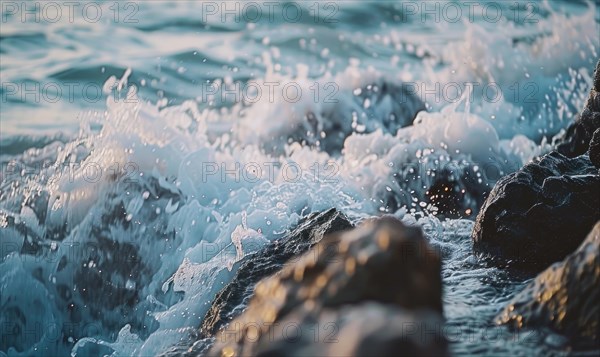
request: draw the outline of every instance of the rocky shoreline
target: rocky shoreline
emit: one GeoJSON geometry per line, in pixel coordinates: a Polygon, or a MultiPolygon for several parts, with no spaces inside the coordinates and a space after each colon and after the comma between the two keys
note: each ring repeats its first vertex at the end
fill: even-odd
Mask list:
{"type": "Polygon", "coordinates": [[[556,331],[573,338],[575,343],[582,346],[598,344],[600,325],[600,269],[599,253],[600,249],[600,221],[595,226],[580,247],[563,261],[556,263],[541,273],[518,294],[495,320],[499,324],[510,324],[513,328],[532,327],[550,327],[556,331]]]}
{"type": "Polygon", "coordinates": [[[477,218],[473,233],[473,249],[479,256],[497,264],[535,271],[543,270],[552,263],[562,260],[577,248],[600,217],[600,176],[587,155],[569,158],[557,152],[552,152],[526,165],[520,170],[501,179],[491,192],[477,218]]]}
{"type": "Polygon", "coordinates": [[[579,116],[559,141],[555,151],[549,153],[526,165],[522,169],[499,180],[487,199],[477,217],[472,235],[474,252],[482,259],[493,264],[528,272],[541,272],[515,296],[494,321],[499,325],[506,324],[514,329],[531,328],[547,328],[568,338],[572,346],[585,348],[600,349],[600,310],[597,303],[600,299],[600,79],[600,60],[596,67],[594,81],[586,104],[579,116]]]}
{"type": "MultiPolygon", "coordinates": [[[[189,355],[207,354],[213,356],[339,355],[449,355],[448,341],[443,331],[444,321],[442,303],[441,254],[426,241],[420,228],[409,226],[390,216],[366,221],[355,228],[338,211],[330,210],[310,217],[285,238],[245,262],[231,283],[218,294],[198,331],[199,341],[187,351],[189,355]]],[[[480,260],[507,270],[537,276],[516,294],[496,318],[495,323],[515,329],[530,328],[547,328],[572,340],[572,345],[599,349],[600,250],[600,65],[599,61],[591,94],[584,109],[553,151],[527,164],[522,169],[499,180],[479,212],[472,234],[473,251],[480,260]]]]}
{"type": "Polygon", "coordinates": [[[345,233],[330,235],[310,251],[274,275],[259,282],[247,309],[216,336],[216,343],[208,354],[212,356],[285,355],[394,355],[399,351],[419,356],[447,354],[446,341],[440,328],[443,324],[442,303],[441,263],[439,254],[427,242],[418,228],[409,227],[391,216],[364,223],[354,230],[345,233]]]}

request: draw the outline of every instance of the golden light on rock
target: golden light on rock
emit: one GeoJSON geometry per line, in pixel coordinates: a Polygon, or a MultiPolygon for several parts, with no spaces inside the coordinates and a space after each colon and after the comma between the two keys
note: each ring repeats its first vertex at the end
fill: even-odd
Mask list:
{"type": "Polygon", "coordinates": [[[271,322],[275,320],[276,316],[276,309],[272,307],[269,308],[264,311],[263,316],[265,322],[271,322]]]}
{"type": "Polygon", "coordinates": [[[235,351],[231,346],[227,346],[222,349],[221,357],[232,357],[235,355],[235,351]]]}
{"type": "Polygon", "coordinates": [[[345,264],[345,270],[348,275],[353,275],[355,271],[356,266],[356,262],[354,258],[350,257],[351,258],[346,259],[345,264]]]}
{"type": "Polygon", "coordinates": [[[315,282],[316,286],[320,288],[324,287],[326,284],[328,279],[327,278],[325,274],[320,274],[322,275],[319,275],[315,282]]]}
{"type": "Polygon", "coordinates": [[[299,265],[300,266],[296,266],[294,270],[294,280],[298,282],[302,281],[304,273],[304,269],[303,267],[299,265]]]}
{"type": "Polygon", "coordinates": [[[379,246],[382,250],[386,250],[389,247],[390,241],[389,231],[384,230],[380,232],[377,238],[377,242],[379,246]]]}

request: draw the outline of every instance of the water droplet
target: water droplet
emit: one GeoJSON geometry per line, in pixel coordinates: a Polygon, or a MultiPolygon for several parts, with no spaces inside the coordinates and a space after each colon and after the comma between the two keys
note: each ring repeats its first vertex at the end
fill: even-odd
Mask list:
{"type": "Polygon", "coordinates": [[[363,101],[363,106],[366,110],[367,109],[370,107],[371,103],[369,98],[365,98],[364,103],[363,101]]]}

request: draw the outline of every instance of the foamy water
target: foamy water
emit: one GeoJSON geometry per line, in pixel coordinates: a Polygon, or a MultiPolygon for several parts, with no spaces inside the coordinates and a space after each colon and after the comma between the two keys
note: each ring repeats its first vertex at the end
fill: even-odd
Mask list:
{"type": "MultiPolygon", "coordinates": [[[[480,203],[498,179],[552,148],[552,137],[566,127],[585,100],[598,54],[598,12],[594,4],[541,3],[517,12],[538,22],[517,21],[509,15],[493,23],[477,16],[471,21],[424,21],[418,16],[398,20],[403,8],[398,4],[343,2],[336,6],[336,24],[309,18],[294,23],[281,18],[257,23],[200,19],[198,4],[187,2],[170,5],[159,2],[137,7],[137,23],[22,23],[13,17],[2,24],[2,81],[8,83],[81,83],[102,89],[97,102],[82,94],[56,102],[32,99],[3,85],[0,214],[2,241],[0,323],[12,326],[2,337],[0,353],[12,356],[48,355],[157,355],[178,344],[191,343],[215,295],[232,278],[244,257],[281,237],[305,215],[335,207],[357,222],[386,212],[423,227],[431,242],[444,251],[444,308],[452,350],[460,353],[515,354],[565,353],[569,343],[558,336],[533,332],[517,335],[493,324],[493,317],[523,284],[501,271],[481,265],[470,252],[470,231],[480,203]],[[452,206],[438,204],[433,191],[449,189],[458,197],[452,206]],[[271,94],[269,83],[279,84],[271,94]]],[[[504,3],[504,15],[515,13],[504,3]]]]}

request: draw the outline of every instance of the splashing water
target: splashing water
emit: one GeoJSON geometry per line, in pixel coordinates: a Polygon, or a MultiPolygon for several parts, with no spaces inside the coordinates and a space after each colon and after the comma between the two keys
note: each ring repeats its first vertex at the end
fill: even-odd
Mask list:
{"type": "Polygon", "coordinates": [[[1,323],[9,323],[15,336],[1,341],[0,352],[9,355],[156,355],[197,337],[197,329],[216,294],[231,280],[244,258],[284,235],[307,214],[335,207],[356,222],[383,213],[393,214],[407,222],[422,226],[431,242],[444,251],[445,312],[449,328],[461,332],[449,337],[454,353],[536,354],[567,351],[569,346],[548,343],[545,335],[512,336],[506,329],[493,326],[492,317],[523,283],[511,280],[501,271],[480,265],[471,253],[469,238],[474,215],[496,180],[551,149],[550,138],[566,127],[587,96],[593,64],[599,53],[595,4],[565,5],[567,11],[547,2],[538,8],[539,23],[528,26],[506,20],[492,27],[481,20],[474,23],[396,24],[387,16],[397,10],[392,3],[371,8],[357,2],[340,2],[340,17],[352,19],[369,11],[373,20],[358,29],[343,20],[339,25],[216,23],[200,30],[219,40],[200,42],[194,34],[197,25],[188,21],[191,4],[141,6],[144,21],[136,26],[124,25],[117,33],[98,23],[95,36],[83,29],[67,35],[59,24],[37,29],[24,38],[17,23],[3,24],[3,56],[8,64],[2,73],[9,80],[60,78],[60,82],[79,77],[103,83],[105,99],[72,122],[65,118],[46,128],[55,111],[70,113],[86,106],[81,97],[66,108],[39,105],[12,104],[2,115],[0,211],[3,249],[0,259],[1,323]],[[223,102],[198,90],[205,81],[220,85],[246,84],[250,81],[293,83],[305,94],[295,103],[279,91],[252,102],[223,102]],[[19,50],[24,43],[52,49],[52,41],[70,43],[78,49],[62,66],[43,56],[35,73],[15,65],[29,53],[19,50]],[[431,100],[426,91],[407,90],[407,82],[433,89],[436,83],[459,83],[478,82],[479,86],[467,83],[454,100],[431,100]],[[479,88],[494,82],[503,91],[499,99],[491,102],[479,88]],[[538,88],[529,103],[514,94],[534,80],[538,88]],[[329,93],[334,88],[336,102],[323,100],[329,93]],[[321,90],[319,100],[314,100],[315,82],[321,90]],[[80,61],[88,53],[97,54],[95,59],[80,61]],[[123,61],[109,60],[122,51],[123,61]]]}

